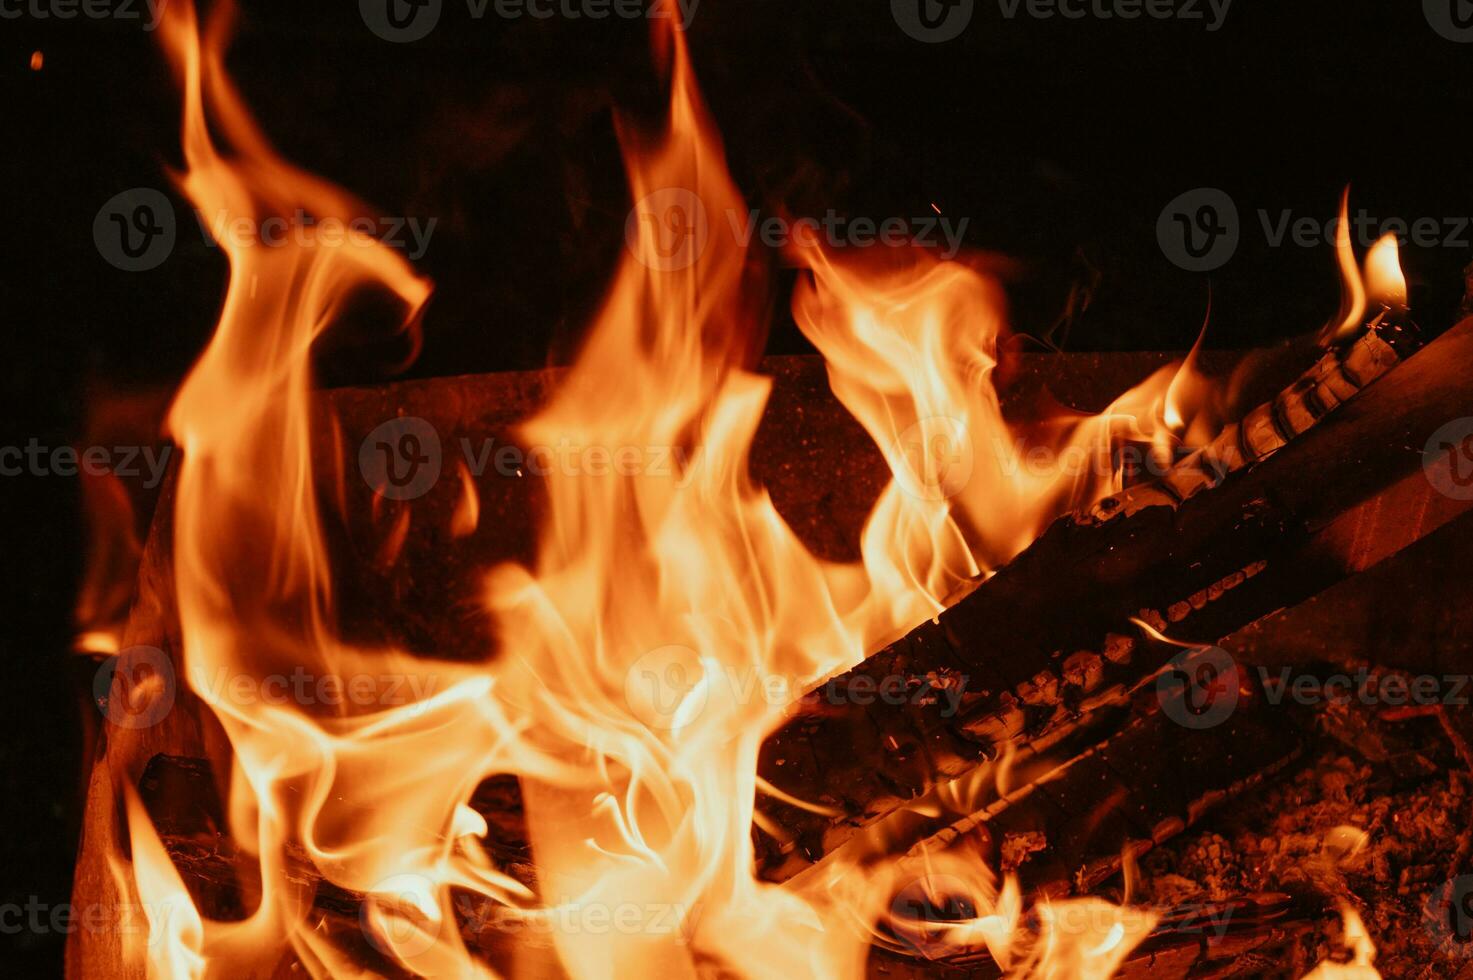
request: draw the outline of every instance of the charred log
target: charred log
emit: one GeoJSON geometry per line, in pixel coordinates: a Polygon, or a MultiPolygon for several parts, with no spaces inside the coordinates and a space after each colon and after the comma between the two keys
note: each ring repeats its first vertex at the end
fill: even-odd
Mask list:
{"type": "MultiPolygon", "coordinates": [[[[1295,604],[1365,566],[1369,556],[1345,547],[1345,522],[1358,522],[1357,507],[1380,492],[1416,493],[1425,525],[1404,529],[1412,540],[1466,505],[1434,494],[1418,472],[1429,437],[1448,421],[1473,414],[1473,396],[1456,380],[1473,365],[1473,321],[1465,321],[1357,395],[1311,396],[1347,367],[1359,382],[1374,371],[1353,367],[1368,362],[1383,372],[1399,359],[1395,343],[1348,355],[1338,365],[1323,362],[1268,406],[1249,414],[1244,425],[1286,440],[1226,432],[1219,452],[1258,447],[1208,493],[1142,490],[1086,519],[1062,519],[1012,563],[951,608],[830,684],[833,692],[875,691],[891,677],[919,695],[857,705],[853,696],[809,704],[765,744],[758,772],[778,790],[824,807],[819,813],[770,798],[758,799],[767,830],[757,833],[764,876],[781,881],[821,860],[865,826],[996,755],[1005,744],[1045,747],[1162,667],[1174,650],[1135,641],[1132,619],[1209,643],[1283,606],[1295,604]],[[1307,417],[1322,408],[1317,424],[1280,422],[1307,417]]],[[[1212,483],[1213,466],[1193,466],[1212,483]]]]}

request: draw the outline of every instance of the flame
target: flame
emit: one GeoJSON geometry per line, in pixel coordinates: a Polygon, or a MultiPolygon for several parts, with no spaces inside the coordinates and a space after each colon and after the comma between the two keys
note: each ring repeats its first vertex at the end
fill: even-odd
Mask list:
{"type": "Polygon", "coordinates": [[[1381,975],[1373,965],[1376,954],[1376,949],[1358,913],[1349,904],[1341,904],[1342,924],[1341,944],[1352,958],[1348,963],[1325,961],[1316,966],[1303,980],[1380,980],[1381,975]]]}
{"type": "MultiPolygon", "coordinates": [[[[885,265],[813,249],[798,255],[812,273],[794,293],[795,321],[825,357],[832,391],[884,451],[895,478],[878,501],[862,536],[864,564],[874,588],[892,597],[888,628],[909,627],[953,602],[957,594],[1014,557],[1060,515],[1080,508],[1122,488],[1123,474],[1114,461],[1117,449],[1134,442],[1166,455],[1181,441],[1172,430],[1185,426],[1179,414],[1187,392],[1195,387],[1192,367],[1172,366],[1161,369],[1096,416],[1047,405],[1039,418],[1012,421],[1005,414],[997,380],[1005,313],[1000,287],[993,279],[962,263],[941,263],[924,255],[906,255],[885,265]],[[1168,405],[1171,390],[1177,390],[1178,407],[1168,405]]],[[[866,639],[888,638],[884,628],[866,631],[866,639]]]]}
{"type": "Polygon", "coordinates": [[[137,481],[127,482],[113,469],[81,465],[78,469],[87,537],[84,572],[74,609],[74,651],[86,654],[116,654],[121,647],[143,551],[139,522],[140,513],[147,513],[147,484],[164,477],[168,448],[148,446],[157,434],[165,402],[160,392],[124,392],[102,387],[89,391],[87,419],[84,429],[85,447],[77,447],[77,456],[85,458],[91,447],[129,446],[149,448],[138,454],[150,476],[142,488],[137,481]]]}
{"type": "Polygon", "coordinates": [[[116,654],[121,646],[142,547],[136,528],[136,517],[132,500],[120,479],[113,473],[86,474],[82,486],[83,506],[89,533],[85,569],[74,612],[77,632],[73,648],[79,653],[116,654]]]}
{"type": "Polygon", "coordinates": [[[1339,312],[1321,333],[1321,343],[1328,344],[1338,343],[1353,337],[1363,327],[1369,302],[1390,309],[1406,306],[1408,297],[1406,282],[1400,266],[1397,236],[1390,233],[1383,236],[1372,246],[1366,257],[1364,276],[1357,267],[1351,239],[1348,205],[1349,187],[1342,194],[1336,230],[1335,252],[1342,283],[1342,298],[1339,312]]]}
{"type": "Polygon", "coordinates": [[[1365,265],[1366,290],[1371,300],[1388,307],[1406,307],[1408,294],[1406,279],[1400,265],[1398,240],[1394,234],[1388,233],[1378,240],[1367,254],[1365,265]]]}
{"type": "MultiPolygon", "coordinates": [[[[756,879],[752,838],[758,748],[790,708],[772,686],[795,695],[927,617],[1027,546],[1055,517],[1121,487],[1114,451],[1133,443],[1168,452],[1212,428],[1193,368],[1164,367],[1097,416],[1047,405],[1028,419],[1008,418],[998,386],[1005,318],[1000,286],[979,267],[913,255],[884,267],[810,247],[793,310],[827,361],[832,388],[880,447],[894,474],[862,531],[862,563],[838,564],[812,556],[748,473],[748,455],[772,382],[750,368],[763,339],[760,269],[719,220],[743,205],[696,87],[684,39],[671,19],[655,19],[655,44],[671,86],[666,128],[653,139],[620,119],[634,209],[624,258],[576,359],[549,403],[520,429],[528,444],[668,450],[676,473],[549,472],[535,562],[488,569],[482,591],[499,643],[475,663],[345,641],[338,625],[318,487],[342,476],[313,466],[340,448],[313,442],[311,352],[353,294],[366,288],[395,298],[410,334],[431,287],[393,251],[363,238],[288,242],[270,249],[224,240],[231,275],[215,334],[172,405],[167,426],[182,451],[174,500],[174,572],[184,675],[229,739],[229,832],[261,878],[244,919],[215,921],[193,906],[144,807],[128,797],[131,863],[117,857],[117,874],[155,908],[146,948],[126,951],[154,976],[229,977],[268,972],[289,957],[317,977],[403,970],[428,976],[492,974],[463,938],[464,898],[498,911],[497,921],[545,929],[559,969],[575,976],[861,975],[872,942],[936,954],[982,947],[1015,975],[1106,978],[1151,930],[1155,915],[1090,899],[1037,906],[1028,925],[1017,885],[965,850],[857,864],[837,856],[804,882],[778,886],[756,879]],[[240,704],[210,680],[223,674],[260,684],[297,669],[326,678],[366,673],[407,677],[415,698],[391,707],[306,703],[240,704]],[[504,773],[520,780],[537,877],[530,885],[496,864],[470,796],[484,779],[504,773]],[[329,884],[362,900],[353,923],[314,907],[301,862],[329,884]],[[918,923],[893,908],[920,875],[923,906],[956,905],[956,918],[918,923]]],[[[184,89],[182,190],[202,213],[253,223],[301,210],[323,219],[367,213],[349,194],[281,160],[255,125],[222,67],[233,12],[222,6],[201,36],[189,4],[170,5],[161,34],[184,89]]],[[[379,501],[381,562],[395,561],[416,512],[379,501]]],[[[474,531],[480,503],[462,472],[451,535],[474,531]]]]}
{"type": "Polygon", "coordinates": [[[468,467],[463,460],[459,462],[458,473],[461,485],[461,492],[452,515],[450,528],[452,537],[464,537],[474,532],[479,525],[480,511],[479,495],[468,467]]]}

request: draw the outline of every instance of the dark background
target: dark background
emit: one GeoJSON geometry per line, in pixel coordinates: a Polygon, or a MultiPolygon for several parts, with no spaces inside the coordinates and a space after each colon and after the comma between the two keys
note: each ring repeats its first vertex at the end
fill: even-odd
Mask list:
{"type": "MultiPolygon", "coordinates": [[[[1258,213],[1329,219],[1344,184],[1353,183],[1352,205],[1380,218],[1456,220],[1473,214],[1466,134],[1473,115],[1473,48],[1438,36],[1417,1],[1351,5],[1330,0],[1236,0],[1216,33],[1199,20],[1006,19],[986,0],[958,40],[926,45],[900,31],[885,0],[703,0],[689,31],[695,67],[724,138],[733,175],[752,206],[882,217],[927,215],[933,202],[954,220],[968,217],[967,244],[1016,258],[1009,288],[1016,330],[1070,349],[1187,348],[1212,297],[1211,345],[1255,346],[1316,329],[1335,311],[1339,291],[1330,249],[1268,244],[1258,213]],[[1232,261],[1209,275],[1184,272],[1162,255],[1155,228],[1163,207],[1181,192],[1209,185],[1228,191],[1239,209],[1243,239],[1232,261]]],[[[462,0],[448,0],[439,25],[424,41],[392,45],[367,30],[355,3],[246,2],[229,64],[256,116],[286,157],[343,185],[387,214],[439,219],[420,268],[437,283],[414,376],[520,369],[566,360],[619,255],[629,205],[609,111],[615,104],[654,121],[663,96],[643,21],[471,19],[462,0]]],[[[225,262],[186,218],[170,258],[151,272],[120,272],[97,253],[91,222],[104,201],[128,187],[160,187],[187,216],[163,169],[178,162],[178,98],[154,36],[135,20],[23,16],[0,19],[5,137],[0,319],[6,326],[4,444],[77,444],[97,392],[166,389],[181,377],[208,337],[224,284],[225,262]]],[[[86,671],[67,667],[71,608],[84,547],[78,480],[2,476],[7,530],[5,664],[0,902],[66,902],[80,806],[86,671]]],[[[1443,327],[1455,315],[1471,230],[1459,244],[1403,250],[1418,318],[1443,327]]],[[[22,971],[59,969],[62,935],[3,935],[22,971]]],[[[785,310],[791,275],[778,273],[770,352],[807,350],[785,310]]],[[[348,356],[323,367],[330,384],[381,380],[374,359],[348,356]]]]}

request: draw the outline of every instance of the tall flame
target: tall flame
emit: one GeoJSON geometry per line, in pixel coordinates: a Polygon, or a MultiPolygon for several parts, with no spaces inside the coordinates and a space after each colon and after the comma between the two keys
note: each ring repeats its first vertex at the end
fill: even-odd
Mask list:
{"type": "Polygon", "coordinates": [[[1348,208],[1349,190],[1348,186],[1342,195],[1336,230],[1335,252],[1342,283],[1342,300],[1337,316],[1325,327],[1320,340],[1327,344],[1341,342],[1354,336],[1365,323],[1368,303],[1394,309],[1407,306],[1408,296],[1406,281],[1400,265],[1398,241],[1394,234],[1386,233],[1372,246],[1365,258],[1364,276],[1357,266],[1352,244],[1348,208]]]}
{"type": "MultiPolygon", "coordinates": [[[[430,976],[492,973],[463,940],[464,898],[498,911],[497,922],[546,929],[557,968],[576,976],[861,975],[871,943],[908,935],[944,949],[987,948],[1004,967],[1041,977],[1109,976],[1155,920],[1093,900],[1040,907],[1038,935],[1025,936],[1016,881],[997,881],[976,856],[952,853],[854,866],[837,856],[805,883],[776,886],[755,878],[752,836],[758,748],[789,707],[780,695],[855,663],[883,639],[911,627],[1025,547],[1054,516],[1119,488],[1115,468],[1028,465],[1031,449],[1098,460],[1127,440],[1170,450],[1201,413],[1188,385],[1167,367],[1097,416],[1056,410],[1022,424],[1007,420],[994,378],[1004,317],[999,286],[973,267],[924,259],[880,270],[813,249],[794,304],[799,323],[827,359],[833,390],[882,448],[894,474],[863,531],[861,564],[826,563],[809,553],[748,473],[747,458],[772,382],[749,368],[762,336],[753,261],[712,219],[742,206],[697,90],[682,34],[656,19],[672,90],[665,132],[652,140],[621,123],[633,201],[628,250],[578,357],[549,404],[521,429],[530,443],[665,448],[682,463],[675,474],[551,471],[535,562],[489,569],[483,591],[500,643],[478,663],[456,663],[348,642],[339,635],[313,464],[337,448],[312,444],[312,347],[358,289],[395,296],[410,330],[430,288],[396,253],[362,237],[257,247],[224,240],[231,275],[215,335],[181,389],[168,425],[183,453],[174,504],[174,572],[185,675],[230,739],[229,826],[235,842],[260,865],[260,891],[240,921],[212,921],[194,908],[143,806],[128,798],[132,866],[117,864],[152,917],[148,947],[128,950],[156,975],[229,977],[268,972],[291,956],[315,976],[358,975],[387,964],[430,976]],[[236,703],[208,681],[222,673],[255,681],[300,668],[322,676],[399,673],[420,696],[395,708],[236,703]],[[531,886],[495,864],[470,794],[497,773],[519,777],[537,873],[531,886]],[[940,928],[907,926],[891,902],[920,876],[946,875],[971,912],[940,928]],[[363,897],[359,922],[315,910],[302,861],[332,885],[363,897]]],[[[199,35],[190,7],[171,5],[162,34],[184,89],[182,189],[203,213],[256,223],[301,209],[321,219],[366,213],[348,194],[282,161],[255,126],[223,69],[228,7],[199,35]]],[[[454,530],[467,534],[479,518],[473,485],[463,482],[454,530]]],[[[532,944],[513,943],[513,961],[532,973],[549,971],[532,944]]]]}

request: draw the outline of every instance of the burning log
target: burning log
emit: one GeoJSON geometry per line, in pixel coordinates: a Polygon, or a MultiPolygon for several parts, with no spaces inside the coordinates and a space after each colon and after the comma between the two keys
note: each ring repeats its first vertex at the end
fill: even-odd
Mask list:
{"type": "MultiPolygon", "coordinates": [[[[1215,980],[1263,976],[1267,967],[1281,968],[1293,960],[1306,938],[1326,934],[1337,916],[1322,903],[1301,897],[1278,894],[1257,894],[1226,901],[1154,911],[1160,918],[1150,935],[1134,950],[1116,974],[1117,980],[1186,980],[1190,977],[1211,977],[1215,980]]],[[[972,980],[996,980],[1003,975],[986,950],[949,956],[941,960],[920,960],[887,950],[877,950],[870,959],[867,975],[874,980],[899,980],[949,978],[972,980]]],[[[1303,962],[1293,976],[1301,975],[1311,963],[1303,962]]]]}
{"type": "MultiPolygon", "coordinates": [[[[1258,464],[1221,479],[1215,466],[1193,465],[1167,489],[1140,490],[1084,519],[1061,519],[1024,553],[966,598],[827,686],[831,702],[806,708],[765,744],[758,773],[784,794],[819,805],[809,810],[773,797],[760,799],[759,853],[765,877],[781,881],[809,867],[853,837],[857,831],[994,756],[1009,742],[1042,749],[1067,735],[1164,663],[1168,655],[1134,642],[1128,634],[1133,617],[1211,640],[1308,596],[1360,568],[1344,547],[1344,525],[1357,505],[1417,470],[1429,437],[1448,421],[1473,414],[1473,398],[1457,380],[1473,363],[1473,321],[1464,321],[1356,397],[1346,386],[1387,371],[1407,344],[1370,339],[1338,361],[1324,361],[1276,400],[1253,413],[1215,445],[1218,459],[1258,464]],[[899,704],[857,704],[843,692],[870,691],[892,676],[920,695],[899,704]],[[1194,491],[1217,482],[1210,494],[1194,491]]],[[[1431,509],[1453,512],[1465,505],[1443,499],[1431,509]]]]}
{"type": "Polygon", "coordinates": [[[1017,872],[1026,893],[1061,896],[1089,892],[1119,871],[1125,851],[1137,857],[1196,823],[1212,808],[1253,788],[1289,764],[1300,752],[1299,733],[1270,711],[1255,680],[1239,670],[1219,679],[1238,690],[1234,712],[1222,724],[1200,729],[1184,728],[1178,719],[1188,716],[1184,687],[1177,688],[1172,701],[1157,697],[1154,686],[1135,699],[1131,718],[1108,738],[910,848],[917,858],[971,835],[982,835],[993,866],[1017,872]]]}
{"type": "MultiPolygon", "coordinates": [[[[327,460],[342,458],[349,475],[323,466],[323,497],[339,501],[344,479],[361,492],[346,494],[344,521],[327,529],[336,550],[365,559],[337,565],[345,632],[449,656],[481,657],[494,643],[482,617],[468,616],[478,570],[497,560],[529,560],[540,487],[538,481],[503,472],[494,464],[472,474],[480,504],[480,529],[450,543],[446,534],[458,497],[453,458],[473,439],[471,458],[513,443],[513,427],[541,404],[557,379],[552,372],[430,380],[326,392],[318,437],[327,460]],[[402,415],[425,418],[441,435],[445,469],[435,489],[416,500],[401,550],[391,561],[368,560],[374,542],[397,513],[356,482],[354,451],[377,425],[402,415]]],[[[173,484],[165,482],[144,554],[124,647],[155,648],[169,657],[171,683],[164,713],[151,724],[107,724],[91,776],[76,878],[78,902],[123,903],[128,897],[116,894],[106,855],[128,853],[128,830],[119,818],[124,787],[135,786],[161,820],[164,844],[202,907],[229,919],[253,889],[249,863],[237,866],[219,802],[200,810],[190,797],[223,799],[229,751],[211,712],[183,680],[173,566],[173,484]]],[[[831,395],[822,362],[816,358],[768,358],[762,368],[775,379],[772,395],[752,456],[753,471],[806,544],[825,557],[853,560],[860,525],[889,476],[883,457],[864,431],[831,395]]],[[[1075,407],[1098,411],[1126,387],[1174,359],[1169,353],[1021,355],[1011,367],[1013,396],[1025,400],[1042,387],[1068,391],[1075,407]]],[[[491,825],[492,848],[506,871],[526,881],[528,846],[516,780],[505,776],[482,783],[471,803],[491,825]]],[[[74,936],[73,962],[110,962],[122,955],[111,932],[82,932],[74,936]]],[[[352,908],[354,900],[324,887],[316,893],[329,907],[352,908]]],[[[301,885],[321,878],[304,862],[294,866],[301,885]]],[[[1275,355],[1284,363],[1296,353],[1286,348],[1275,355]]]]}

